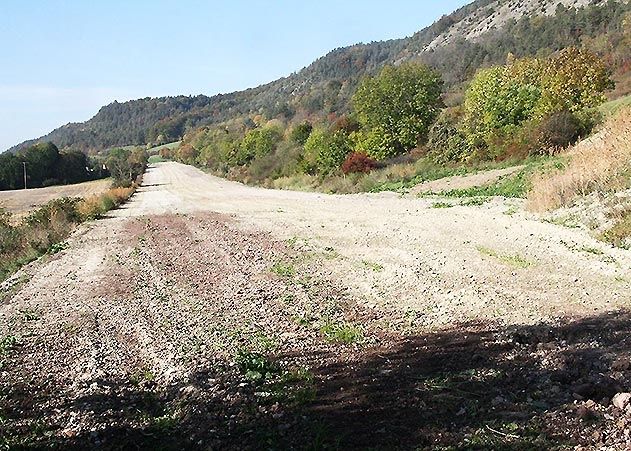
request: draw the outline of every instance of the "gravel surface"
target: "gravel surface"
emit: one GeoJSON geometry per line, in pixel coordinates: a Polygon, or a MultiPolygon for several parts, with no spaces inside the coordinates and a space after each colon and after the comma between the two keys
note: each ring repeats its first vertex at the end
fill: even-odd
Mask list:
{"type": "Polygon", "coordinates": [[[389,194],[340,196],[255,189],[211,177],[191,167],[168,162],[150,168],[132,201],[105,219],[80,226],[63,251],[30,264],[0,286],[0,448],[31,449],[439,449],[625,449],[630,446],[631,408],[624,404],[631,387],[629,327],[630,255],[592,240],[585,232],[540,222],[501,199],[476,207],[432,208],[432,200],[403,198],[389,194]]]}

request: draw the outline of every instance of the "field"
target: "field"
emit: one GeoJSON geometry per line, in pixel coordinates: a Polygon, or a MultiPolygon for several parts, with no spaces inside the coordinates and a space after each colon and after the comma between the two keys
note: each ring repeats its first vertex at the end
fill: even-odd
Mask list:
{"type": "Polygon", "coordinates": [[[54,199],[62,197],[89,197],[103,192],[110,188],[111,184],[111,179],[98,180],[71,185],[54,186],[42,188],[22,190],[0,191],[0,207],[12,213],[21,215],[39,207],[54,199]]]}
{"type": "Polygon", "coordinates": [[[524,200],[495,198],[479,203],[454,203],[454,199],[385,193],[341,196],[254,188],[212,177],[192,167],[172,162],[150,166],[141,188],[128,204],[102,220],[84,225],[58,253],[27,266],[0,287],[0,357],[4,376],[0,380],[0,408],[4,438],[9,447],[80,449],[90,448],[193,449],[494,449],[546,449],[573,446],[624,445],[627,418],[608,401],[629,382],[628,305],[631,288],[631,253],[596,241],[585,231],[544,222],[522,209],[524,200]]]}

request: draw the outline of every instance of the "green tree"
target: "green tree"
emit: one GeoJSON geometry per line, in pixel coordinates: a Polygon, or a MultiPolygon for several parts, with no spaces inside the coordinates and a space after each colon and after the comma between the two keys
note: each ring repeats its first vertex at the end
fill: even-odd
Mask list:
{"type": "Polygon", "coordinates": [[[290,135],[290,139],[295,143],[300,145],[304,145],[312,131],[314,127],[310,123],[306,121],[302,123],[295,126],[292,130],[290,135]]]}
{"type": "Polygon", "coordinates": [[[611,71],[602,59],[590,51],[571,47],[561,51],[544,65],[541,82],[542,88],[542,94],[537,109],[538,116],[542,117],[554,113],[565,111],[576,113],[595,108],[602,104],[606,99],[603,92],[614,88],[611,71]]]}
{"type": "Polygon", "coordinates": [[[246,133],[240,145],[240,146],[237,158],[237,164],[246,164],[256,157],[260,157],[268,155],[274,151],[282,136],[281,132],[277,127],[269,126],[267,127],[257,128],[246,133]]]}
{"type": "Polygon", "coordinates": [[[315,129],[311,134],[305,143],[302,159],[303,171],[310,173],[315,173],[317,172],[325,174],[333,172],[338,169],[352,150],[351,141],[346,133],[342,131],[333,132],[323,129],[315,129]]]}
{"type": "Polygon", "coordinates": [[[23,167],[21,161],[14,155],[10,153],[0,154],[0,190],[10,190],[23,188],[23,167]]]}
{"type": "Polygon", "coordinates": [[[89,179],[88,165],[89,165],[87,157],[84,153],[77,151],[68,151],[60,154],[55,170],[55,178],[60,182],[66,184],[77,183],[85,181],[89,179]]]}
{"type": "Polygon", "coordinates": [[[110,172],[116,186],[130,186],[143,172],[146,166],[147,160],[147,152],[140,148],[136,148],[132,150],[121,148],[110,150],[110,152],[106,161],[106,165],[110,172]]]}
{"type": "Polygon", "coordinates": [[[427,66],[413,63],[406,63],[399,66],[386,66],[377,76],[364,79],[353,97],[353,106],[366,138],[359,140],[364,144],[362,150],[378,160],[406,152],[419,144],[426,136],[430,126],[442,107],[441,92],[443,83],[439,74],[427,66]]]}
{"type": "Polygon", "coordinates": [[[33,187],[39,187],[46,181],[55,178],[55,168],[59,159],[59,150],[54,144],[50,142],[36,144],[18,153],[17,156],[19,160],[26,162],[28,178],[28,186],[33,187]]]}

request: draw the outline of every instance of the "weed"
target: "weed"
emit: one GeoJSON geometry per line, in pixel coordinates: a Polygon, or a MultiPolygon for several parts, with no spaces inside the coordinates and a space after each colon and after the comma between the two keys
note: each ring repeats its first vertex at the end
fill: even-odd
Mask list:
{"type": "Polygon", "coordinates": [[[328,319],[323,322],[320,328],[320,331],[328,341],[349,344],[355,343],[361,341],[363,338],[363,333],[360,328],[347,322],[334,322],[328,319]]]}
{"type": "Polygon", "coordinates": [[[27,308],[25,309],[20,309],[19,312],[24,320],[25,321],[34,321],[38,319],[39,319],[39,315],[37,314],[36,310],[27,308]]]}
{"type": "Polygon", "coordinates": [[[362,260],[362,265],[366,268],[373,271],[374,272],[381,272],[384,270],[384,266],[378,263],[373,262],[366,260],[362,260]]]}
{"type": "Polygon", "coordinates": [[[58,242],[60,243],[55,243],[50,246],[47,251],[47,254],[52,255],[60,252],[68,248],[69,244],[66,242],[58,242]]]}
{"type": "Polygon", "coordinates": [[[600,239],[613,245],[625,249],[631,249],[631,213],[628,213],[612,227],[601,235],[600,239]]]}
{"type": "Polygon", "coordinates": [[[500,254],[493,250],[489,248],[482,246],[478,246],[477,249],[481,254],[489,256],[495,258],[504,263],[510,266],[523,269],[530,267],[533,263],[523,257],[516,255],[500,254]]]}
{"type": "Polygon", "coordinates": [[[472,197],[474,198],[462,200],[460,203],[461,206],[480,206],[484,204],[489,201],[489,198],[483,197],[472,197]]]}
{"type": "Polygon", "coordinates": [[[578,250],[583,252],[588,253],[595,255],[604,255],[605,253],[601,250],[597,248],[586,246],[582,246],[584,247],[580,247],[578,250]]]}
{"type": "Polygon", "coordinates": [[[281,277],[288,278],[292,278],[296,273],[296,269],[292,263],[276,262],[270,269],[272,272],[281,277]]]}
{"type": "Polygon", "coordinates": [[[518,208],[514,206],[511,206],[510,208],[503,213],[504,214],[508,216],[512,216],[518,212],[518,208]]]}
{"type": "Polygon", "coordinates": [[[279,372],[278,366],[264,355],[258,352],[253,352],[246,348],[242,348],[237,351],[235,360],[241,371],[248,380],[258,383],[263,382],[268,378],[279,372]]]}
{"type": "Polygon", "coordinates": [[[454,206],[453,204],[442,202],[434,202],[431,207],[437,209],[450,208],[454,206]]]}

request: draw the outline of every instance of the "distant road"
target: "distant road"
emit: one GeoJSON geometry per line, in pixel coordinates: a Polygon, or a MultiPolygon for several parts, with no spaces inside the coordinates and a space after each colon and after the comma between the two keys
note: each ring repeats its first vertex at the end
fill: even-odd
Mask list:
{"type": "Polygon", "coordinates": [[[12,213],[19,214],[23,214],[40,206],[54,199],[62,197],[86,197],[106,191],[111,185],[110,178],[70,185],[54,186],[43,188],[38,188],[23,190],[0,191],[0,207],[5,209],[12,213]]]}

